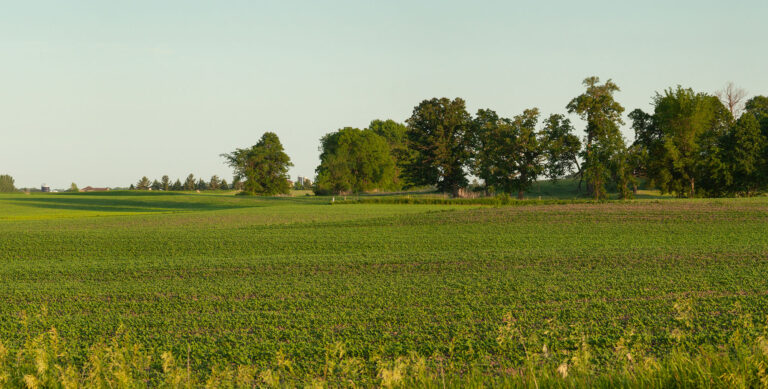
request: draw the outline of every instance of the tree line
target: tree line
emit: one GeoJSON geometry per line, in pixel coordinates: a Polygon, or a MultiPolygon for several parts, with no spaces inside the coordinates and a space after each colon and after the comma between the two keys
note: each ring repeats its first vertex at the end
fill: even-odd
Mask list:
{"type": "Polygon", "coordinates": [[[644,177],[651,186],[680,197],[750,195],[766,188],[768,179],[768,97],[758,96],[744,102],[745,92],[731,84],[718,94],[708,94],[677,86],[656,94],[652,99],[653,113],[636,109],[629,114],[635,139],[629,143],[620,133],[625,109],[613,96],[621,89],[611,80],[601,83],[597,76],[583,80],[584,91],[565,105],[566,113],[578,115],[586,124],[583,138],[578,137],[573,123],[563,114],[552,114],[543,118],[538,108],[530,108],[511,118],[502,117],[490,109],[480,109],[474,116],[469,114],[463,99],[434,98],[420,102],[404,124],[375,120],[366,129],[344,128],[326,135],[321,139],[320,164],[317,168],[316,191],[322,194],[402,189],[420,186],[432,186],[454,195],[467,186],[470,174],[480,179],[487,193],[516,193],[519,199],[539,179],[576,178],[590,196],[599,199],[607,197],[607,190],[615,190],[621,198],[631,198],[636,191],[638,180],[644,177]]]}
{"type": "Polygon", "coordinates": [[[243,183],[235,180],[231,185],[224,179],[220,179],[217,175],[213,175],[208,182],[201,178],[196,179],[194,174],[189,174],[183,183],[179,178],[173,181],[166,174],[159,179],[155,179],[151,181],[148,177],[144,176],[135,184],[131,184],[129,190],[180,191],[207,190],[219,190],[242,189],[243,183]]]}

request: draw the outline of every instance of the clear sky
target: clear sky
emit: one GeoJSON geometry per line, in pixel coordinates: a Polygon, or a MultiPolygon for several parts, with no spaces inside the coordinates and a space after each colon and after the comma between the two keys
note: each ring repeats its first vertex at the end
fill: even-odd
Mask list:
{"type": "Polygon", "coordinates": [[[768,1],[450,1],[314,1],[203,1],[183,0],[79,1],[5,1],[0,12],[0,174],[11,174],[19,187],[46,184],[62,189],[74,182],[81,186],[126,186],[143,176],[183,178],[190,173],[207,178],[214,174],[230,179],[232,174],[218,154],[254,144],[265,130],[277,132],[295,165],[290,174],[314,177],[320,136],[344,126],[365,127],[374,118],[405,120],[421,100],[433,97],[463,97],[471,113],[487,107],[509,117],[535,106],[544,114],[564,113],[567,102],[582,91],[581,80],[590,75],[613,79],[623,90],[616,97],[627,109],[648,108],[654,92],[678,84],[711,93],[731,80],[752,94],[768,94],[768,34],[765,27],[768,1]]]}

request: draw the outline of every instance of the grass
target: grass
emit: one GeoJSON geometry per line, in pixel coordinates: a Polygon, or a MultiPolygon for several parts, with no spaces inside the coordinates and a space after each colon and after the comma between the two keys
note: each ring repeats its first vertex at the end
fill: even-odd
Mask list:
{"type": "Polygon", "coordinates": [[[257,384],[347,386],[351,380],[363,386],[397,384],[431,386],[456,385],[578,386],[584,384],[663,387],[677,377],[692,386],[707,378],[712,386],[727,386],[726,373],[758,387],[765,320],[768,316],[768,199],[666,200],[564,204],[534,203],[524,207],[444,204],[334,204],[322,197],[256,198],[226,195],[116,192],[105,194],[0,195],[0,339],[9,356],[4,365],[13,386],[24,385],[24,375],[38,376],[35,355],[51,348],[51,327],[67,352],[54,364],[87,378],[95,356],[139,346],[136,356],[150,360],[135,380],[156,386],[175,373],[184,382],[201,382],[223,374],[233,383],[240,370],[257,384]],[[616,353],[626,347],[637,365],[616,353]],[[177,368],[164,366],[171,355],[177,368]],[[561,377],[563,363],[570,375],[561,377]]]}

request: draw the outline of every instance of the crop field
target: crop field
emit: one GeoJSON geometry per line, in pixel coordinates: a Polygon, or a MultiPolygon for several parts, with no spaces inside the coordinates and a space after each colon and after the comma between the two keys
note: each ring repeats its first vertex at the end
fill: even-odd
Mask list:
{"type": "MultiPolygon", "coordinates": [[[[768,198],[708,200],[641,200],[626,202],[551,204],[533,202],[514,206],[336,203],[322,197],[255,198],[222,194],[161,194],[118,192],[94,194],[0,195],[0,369],[24,358],[24,350],[53,328],[65,345],[66,355],[54,357],[81,368],[93,364],[94,347],[124,333],[148,355],[146,381],[157,384],[169,370],[166,355],[174,355],[187,380],[204,380],[215,372],[246,365],[255,385],[385,386],[410,383],[408,375],[427,375],[426,382],[461,385],[462,379],[501,384],[511,376],[527,387],[536,376],[532,371],[548,370],[565,385],[581,370],[593,376],[627,371],[627,364],[662,363],[684,352],[692,358],[707,351],[722,356],[741,342],[762,345],[768,310],[768,198]]],[[[22,382],[23,366],[9,372],[5,382],[22,382]]]]}

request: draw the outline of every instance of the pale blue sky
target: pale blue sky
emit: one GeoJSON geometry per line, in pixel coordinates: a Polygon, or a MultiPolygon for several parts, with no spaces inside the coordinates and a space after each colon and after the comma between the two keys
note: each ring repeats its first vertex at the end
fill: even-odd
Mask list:
{"type": "Polygon", "coordinates": [[[754,94],[768,94],[768,42],[764,23],[768,10],[767,1],[333,1],[31,1],[4,2],[0,15],[0,174],[13,174],[19,186],[37,186],[44,182],[62,189],[74,181],[81,186],[127,186],[146,174],[149,178],[221,175],[230,180],[231,173],[218,154],[254,144],[265,130],[278,133],[295,165],[290,174],[314,176],[320,136],[343,126],[365,127],[374,118],[404,120],[421,100],[437,96],[463,97],[472,113],[488,107],[510,117],[536,105],[544,114],[563,113],[568,100],[582,91],[581,80],[590,74],[613,79],[623,89],[616,97],[628,109],[647,108],[654,92],[677,84],[712,93],[731,80],[754,94]]]}

